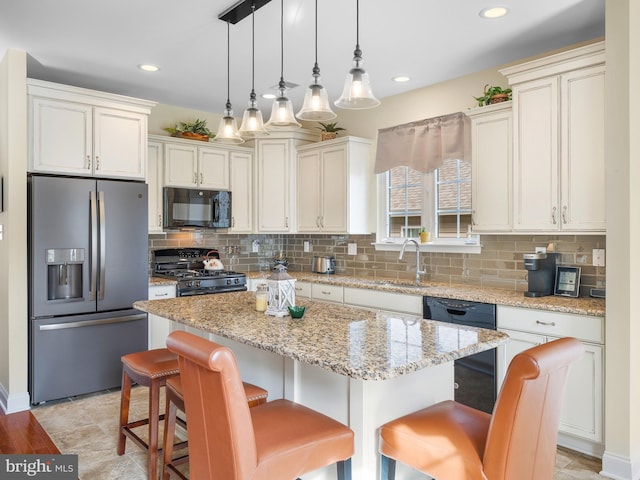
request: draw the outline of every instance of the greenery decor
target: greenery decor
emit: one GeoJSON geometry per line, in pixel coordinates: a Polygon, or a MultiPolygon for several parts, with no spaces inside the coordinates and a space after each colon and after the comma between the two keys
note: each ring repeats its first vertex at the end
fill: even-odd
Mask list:
{"type": "Polygon", "coordinates": [[[168,127],[163,129],[171,134],[171,135],[176,137],[193,138],[200,140],[207,141],[216,136],[207,128],[207,120],[196,119],[194,122],[181,122],[172,128],[168,127]]]}
{"type": "Polygon", "coordinates": [[[321,140],[328,140],[336,138],[338,136],[338,132],[346,129],[337,126],[337,122],[328,123],[318,122],[321,126],[316,128],[321,129],[321,140]]]}
{"type": "Polygon", "coordinates": [[[478,102],[478,106],[483,106],[498,103],[505,101],[511,100],[512,96],[512,89],[510,88],[503,89],[502,87],[498,86],[490,86],[487,84],[484,88],[484,95],[479,97],[472,97],[478,102]]]}

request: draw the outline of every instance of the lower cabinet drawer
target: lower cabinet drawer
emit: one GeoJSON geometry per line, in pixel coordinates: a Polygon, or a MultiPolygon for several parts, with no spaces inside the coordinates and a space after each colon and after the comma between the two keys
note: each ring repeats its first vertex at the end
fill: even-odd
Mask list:
{"type": "Polygon", "coordinates": [[[174,298],[176,295],[176,285],[160,285],[156,286],[149,286],[149,300],[161,299],[168,298],[174,298]]]}
{"type": "Polygon", "coordinates": [[[311,289],[312,297],[314,300],[331,301],[329,302],[343,303],[343,287],[339,286],[322,284],[312,284],[311,289]]]}
{"type": "Polygon", "coordinates": [[[422,316],[422,296],[388,292],[382,292],[373,290],[345,287],[344,290],[344,303],[346,304],[366,307],[389,311],[407,313],[422,316]]]}
{"type": "Polygon", "coordinates": [[[499,329],[506,329],[522,331],[557,337],[574,337],[584,341],[604,344],[604,318],[598,317],[563,313],[497,305],[497,325],[499,329]]]}
{"type": "Polygon", "coordinates": [[[311,284],[307,282],[296,282],[295,285],[295,291],[296,297],[305,298],[310,298],[311,296],[311,284]]]}

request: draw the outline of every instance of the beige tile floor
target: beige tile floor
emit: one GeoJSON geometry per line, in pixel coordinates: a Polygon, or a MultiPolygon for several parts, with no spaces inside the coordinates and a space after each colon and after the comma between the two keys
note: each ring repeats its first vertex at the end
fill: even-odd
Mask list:
{"type": "MultiPolygon", "coordinates": [[[[51,402],[33,408],[33,413],[48,433],[62,453],[77,453],[79,457],[79,480],[146,480],[146,458],[140,449],[128,442],[125,455],[119,457],[116,452],[118,424],[120,392],[117,390],[51,402]]],[[[600,460],[559,447],[556,462],[555,480],[570,480],[583,479],[587,480],[604,479],[598,473],[601,466],[600,460]]],[[[138,387],[132,390],[131,419],[144,418],[147,412],[148,388],[138,387]]],[[[145,433],[142,427],[141,436],[145,433]]]]}

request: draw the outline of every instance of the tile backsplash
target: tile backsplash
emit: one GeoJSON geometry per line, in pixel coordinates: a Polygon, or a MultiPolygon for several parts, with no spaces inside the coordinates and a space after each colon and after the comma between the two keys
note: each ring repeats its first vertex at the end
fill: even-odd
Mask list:
{"type": "MultiPolygon", "coordinates": [[[[402,261],[398,261],[398,252],[376,251],[374,247],[375,235],[318,235],[288,234],[270,235],[255,234],[243,235],[202,231],[149,235],[149,250],[159,248],[197,246],[218,249],[223,263],[227,269],[246,272],[263,270],[268,271],[273,263],[273,259],[280,255],[287,259],[290,272],[310,271],[313,256],[329,254],[336,258],[336,274],[414,281],[415,277],[415,253],[408,249],[402,261]],[[357,255],[348,255],[347,243],[357,243],[357,255]],[[309,242],[310,252],[304,252],[304,242],[309,242]]],[[[527,291],[527,272],[523,266],[523,253],[535,252],[535,247],[553,245],[558,256],[558,265],[581,266],[580,296],[588,296],[590,288],[605,288],[606,267],[592,267],[592,249],[597,248],[606,248],[606,235],[481,235],[482,250],[481,254],[459,254],[426,252],[421,254],[422,269],[428,272],[422,277],[426,281],[434,281],[452,284],[470,284],[519,291],[527,291]]]]}

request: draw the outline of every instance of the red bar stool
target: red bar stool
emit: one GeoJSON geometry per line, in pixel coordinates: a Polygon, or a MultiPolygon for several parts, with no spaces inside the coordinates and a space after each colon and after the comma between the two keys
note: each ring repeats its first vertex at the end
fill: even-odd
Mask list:
{"type": "MultiPolygon", "coordinates": [[[[178,450],[187,447],[187,441],[174,444],[176,423],[181,424],[184,428],[186,425],[177,415],[178,410],[185,412],[184,400],[180,376],[168,378],[166,385],[166,405],[164,429],[163,464],[162,479],[169,480],[172,474],[183,480],[187,480],[187,477],[177,469],[177,466],[188,462],[188,454],[183,455],[172,459],[174,450],[178,450]]],[[[249,408],[266,403],[268,394],[266,390],[249,383],[243,382],[244,390],[249,408]]]]}
{"type": "Polygon", "coordinates": [[[158,455],[158,423],[165,417],[159,413],[160,393],[160,388],[166,384],[167,379],[177,376],[179,372],[177,356],[165,348],[127,354],[121,357],[123,368],[120,413],[119,437],[117,451],[118,455],[124,455],[126,440],[128,438],[141,448],[147,452],[148,468],[148,479],[153,480],[157,479],[158,455]],[[129,413],[131,387],[133,382],[143,386],[149,387],[149,398],[148,417],[143,419],[129,422],[129,413]],[[143,425],[148,425],[148,443],[132,430],[143,425]]]}

